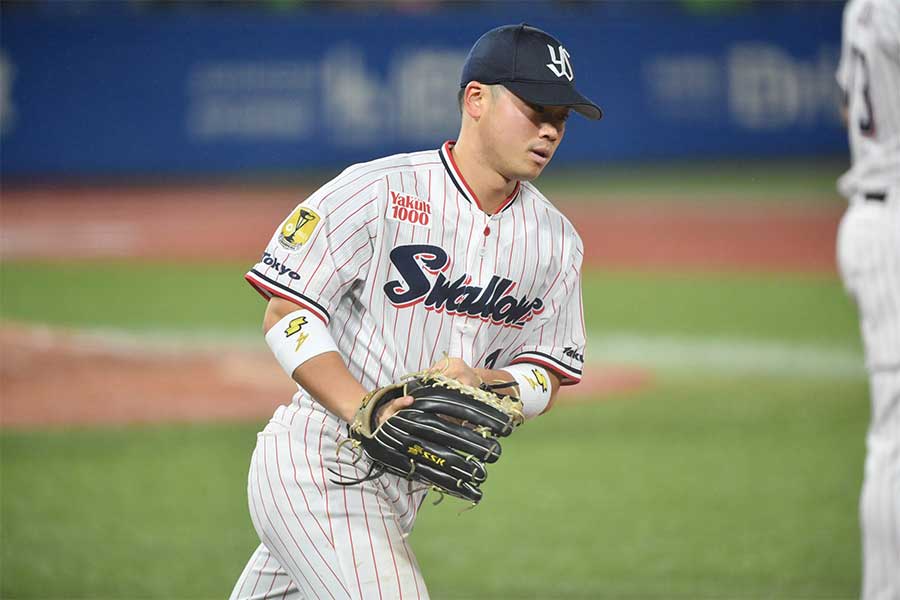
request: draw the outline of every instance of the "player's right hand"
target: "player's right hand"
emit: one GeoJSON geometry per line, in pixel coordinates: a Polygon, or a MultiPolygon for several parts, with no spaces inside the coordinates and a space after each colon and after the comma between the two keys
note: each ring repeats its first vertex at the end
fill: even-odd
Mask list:
{"type": "Polygon", "coordinates": [[[414,400],[412,396],[402,396],[386,404],[380,408],[376,418],[378,428],[389,418],[401,410],[412,405],[414,400]]]}
{"type": "Polygon", "coordinates": [[[471,367],[461,358],[448,356],[440,360],[427,370],[436,372],[456,380],[466,385],[473,387],[481,386],[482,380],[475,370],[471,367]]]}

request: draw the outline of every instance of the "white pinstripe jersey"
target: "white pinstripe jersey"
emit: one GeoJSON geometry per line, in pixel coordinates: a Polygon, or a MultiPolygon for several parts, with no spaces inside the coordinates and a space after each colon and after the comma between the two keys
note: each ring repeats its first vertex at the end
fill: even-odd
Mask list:
{"type": "Polygon", "coordinates": [[[261,259],[245,277],[266,298],[276,295],[306,307],[325,322],[352,374],[369,390],[436,363],[446,354],[464,359],[472,367],[500,368],[518,362],[537,363],[555,372],[566,385],[581,380],[585,340],[580,277],[584,245],[571,223],[530,183],[519,184],[498,212],[486,215],[456,167],[447,142],[438,150],[401,154],[350,167],[299,205],[275,232],[261,259]]]}
{"type": "Polygon", "coordinates": [[[900,0],[852,0],[845,6],[843,18],[843,34],[841,56],[836,76],[847,103],[852,167],[840,180],[838,186],[842,194],[849,198],[855,194],[900,188],[900,0]]]}

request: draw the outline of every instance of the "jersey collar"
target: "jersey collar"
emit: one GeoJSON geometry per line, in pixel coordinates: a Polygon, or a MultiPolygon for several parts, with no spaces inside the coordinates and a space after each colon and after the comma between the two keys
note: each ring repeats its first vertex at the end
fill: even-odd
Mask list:
{"type": "MultiPolygon", "coordinates": [[[[471,203],[478,207],[482,212],[486,212],[477,197],[463,177],[457,166],[450,150],[456,144],[455,140],[447,140],[439,150],[439,155],[442,162],[448,175],[461,194],[471,203]]],[[[521,186],[520,182],[517,182],[512,192],[494,214],[502,212],[512,205],[520,190],[521,186]]]]}

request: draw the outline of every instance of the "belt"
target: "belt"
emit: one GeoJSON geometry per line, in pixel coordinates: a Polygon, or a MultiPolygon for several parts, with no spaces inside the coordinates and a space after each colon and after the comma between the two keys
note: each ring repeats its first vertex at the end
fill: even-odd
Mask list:
{"type": "Polygon", "coordinates": [[[886,192],[880,191],[882,192],[868,192],[864,194],[865,201],[885,202],[887,196],[886,192]]]}

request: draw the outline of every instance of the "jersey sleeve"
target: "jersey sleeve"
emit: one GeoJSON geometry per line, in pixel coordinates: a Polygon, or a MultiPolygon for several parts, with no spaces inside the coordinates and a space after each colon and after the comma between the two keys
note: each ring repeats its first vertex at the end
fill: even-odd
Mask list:
{"type": "Polygon", "coordinates": [[[838,85],[841,91],[843,104],[846,105],[848,100],[851,72],[851,46],[847,39],[848,35],[848,22],[850,18],[851,4],[849,1],[844,7],[842,19],[842,40],[839,60],[835,76],[838,85]]]}
{"type": "Polygon", "coordinates": [[[277,228],[259,260],[245,275],[245,279],[266,299],[276,296],[289,300],[312,312],[327,324],[340,300],[356,281],[364,280],[373,256],[374,239],[377,232],[378,185],[374,183],[340,186],[337,180],[325,186],[296,207],[277,228]]]}
{"type": "Polygon", "coordinates": [[[561,385],[571,385],[579,383],[582,377],[586,339],[583,314],[583,305],[581,283],[581,270],[583,259],[583,245],[581,239],[576,235],[560,283],[555,283],[556,293],[551,296],[528,338],[513,354],[510,364],[525,363],[533,363],[542,366],[555,373],[560,379],[561,385]]]}
{"type": "Polygon", "coordinates": [[[877,12],[873,17],[878,43],[888,59],[900,64],[900,2],[892,1],[890,2],[883,2],[879,4],[877,12]]]}

